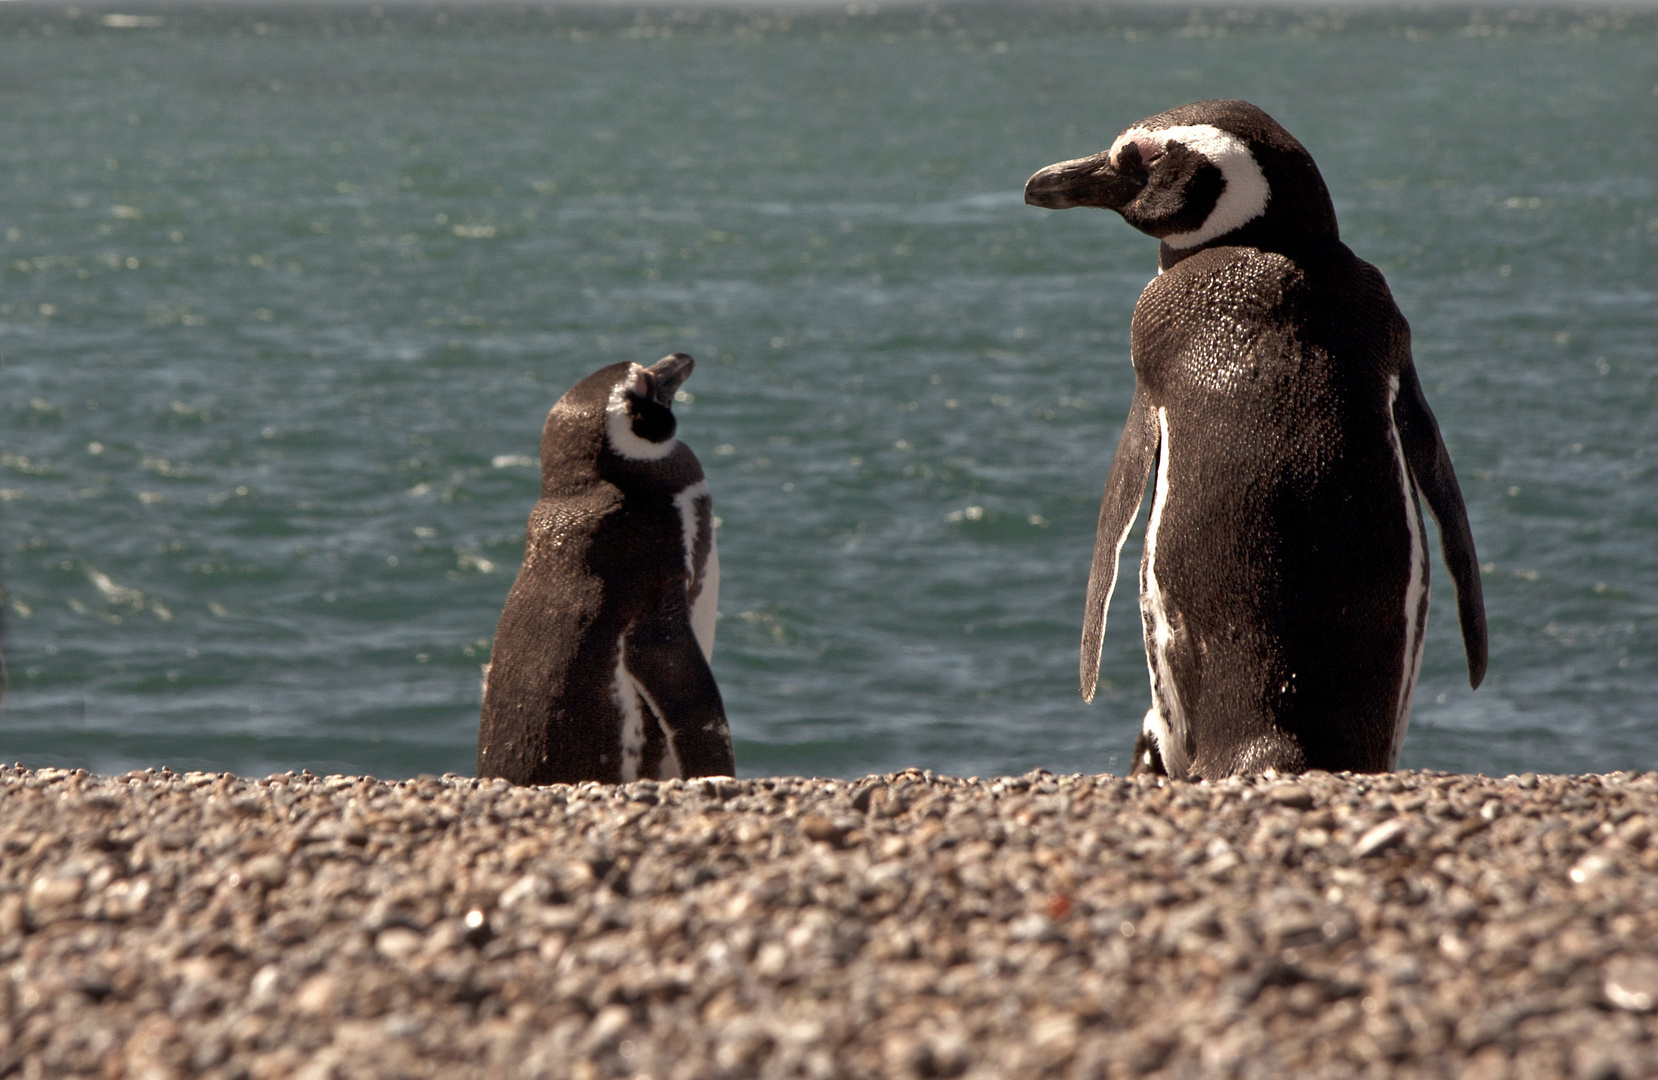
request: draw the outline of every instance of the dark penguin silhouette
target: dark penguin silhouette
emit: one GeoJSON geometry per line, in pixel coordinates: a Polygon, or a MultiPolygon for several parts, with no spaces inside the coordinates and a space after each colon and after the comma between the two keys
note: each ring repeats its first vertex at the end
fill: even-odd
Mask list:
{"type": "Polygon", "coordinates": [[[1155,476],[1141,571],[1141,604],[1153,702],[1136,745],[1134,770],[1202,780],[1271,769],[1384,771],[1397,764],[1421,659],[1430,580],[1419,495],[1435,516],[1453,582],[1472,687],[1484,678],[1487,644],[1478,562],[1457,480],[1412,363],[1409,329],[1380,272],[1341,243],[1328,190],[1306,149],[1262,110],[1240,100],[1185,105],[1138,122],[1101,154],[1048,166],[1027,181],[1026,202],[1055,209],[1087,205],[1116,210],[1132,226],[1161,240],[1158,274],[1138,300],[1132,322],[1133,402],[1106,484],[1088,590],[1081,651],[1081,693],[1092,700],[1118,556],[1148,483],[1155,476]]]}
{"type": "Polygon", "coordinates": [[[480,728],[478,774],[525,784],[607,782],[734,774],[733,752],[722,700],[709,666],[713,645],[719,574],[708,485],[696,456],[677,437],[671,402],[695,364],[691,356],[676,352],[648,368],[632,363],[610,365],[585,378],[552,406],[541,441],[541,496],[528,520],[525,557],[500,619],[486,676],[480,728]]]}

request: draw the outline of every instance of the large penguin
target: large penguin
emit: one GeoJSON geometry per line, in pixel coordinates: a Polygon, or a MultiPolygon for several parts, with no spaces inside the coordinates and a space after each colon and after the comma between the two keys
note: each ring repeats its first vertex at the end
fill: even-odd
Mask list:
{"type": "Polygon", "coordinates": [[[1307,149],[1261,109],[1242,101],[1205,101],[1170,110],[1135,123],[1100,154],[1043,168],[1026,183],[1026,202],[1053,209],[1092,205],[1118,211],[1130,225],[1161,240],[1158,274],[1140,296],[1132,321],[1133,399],[1102,499],[1080,651],[1082,696],[1092,700],[1119,553],[1151,477],[1155,476],[1141,571],[1141,607],[1153,698],[1135,749],[1134,770],[1192,779],[1315,768],[1375,772],[1396,767],[1422,657],[1430,575],[1419,495],[1435,515],[1456,598],[1472,687],[1487,668],[1487,640],[1477,557],[1457,479],[1412,364],[1409,329],[1380,272],[1341,243],[1329,193],[1307,149]]]}
{"type": "Polygon", "coordinates": [[[695,454],[677,438],[671,402],[695,364],[691,356],[676,352],[648,368],[633,362],[610,365],[580,381],[551,408],[541,439],[542,493],[528,520],[525,557],[500,619],[485,683],[479,738],[478,774],[525,784],[625,781],[734,774],[733,750],[720,694],[710,669],[719,579],[709,488],[695,454]]]}

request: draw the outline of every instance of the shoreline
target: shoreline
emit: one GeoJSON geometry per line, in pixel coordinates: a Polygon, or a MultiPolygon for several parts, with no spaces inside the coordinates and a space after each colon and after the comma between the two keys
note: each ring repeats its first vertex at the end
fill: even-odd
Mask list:
{"type": "Polygon", "coordinates": [[[0,1074],[124,1077],[492,1077],[945,1076],[1648,1077],[1658,1068],[1658,773],[1493,778],[1429,773],[1261,778],[1210,784],[1045,774],[976,781],[912,771],[850,781],[785,778],[513,788],[501,781],[142,772],[121,776],[0,768],[0,1074]]]}

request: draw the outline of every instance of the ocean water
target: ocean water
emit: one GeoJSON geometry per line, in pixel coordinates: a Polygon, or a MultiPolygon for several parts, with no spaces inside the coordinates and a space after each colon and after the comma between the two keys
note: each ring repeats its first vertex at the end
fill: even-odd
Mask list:
{"type": "MultiPolygon", "coordinates": [[[[1077,645],[1098,500],[1129,397],[1128,320],[1156,248],[1110,213],[1026,208],[1020,188],[1037,167],[1099,150],[1134,119],[1192,99],[1244,96],[1276,115],[1318,158],[1350,246],[1383,269],[1413,327],[1417,364],[1459,472],[1485,573],[1491,674],[1471,692],[1441,566],[1404,766],[1494,773],[1658,768],[1658,15],[1592,11],[1118,9],[1000,5],[784,9],[343,5],[0,7],[0,517],[10,689],[0,716],[0,757],[37,765],[365,772],[390,777],[473,768],[480,673],[538,487],[532,460],[545,411],[570,384],[600,365],[687,350],[700,361],[679,420],[714,489],[724,575],[715,669],[732,720],[740,773],[845,775],[915,766],[966,774],[1123,769],[1149,695],[1132,586],[1112,604],[1099,697],[1086,706],[1076,691],[1077,645]]],[[[1132,583],[1139,529],[1122,555],[1132,583]]]]}

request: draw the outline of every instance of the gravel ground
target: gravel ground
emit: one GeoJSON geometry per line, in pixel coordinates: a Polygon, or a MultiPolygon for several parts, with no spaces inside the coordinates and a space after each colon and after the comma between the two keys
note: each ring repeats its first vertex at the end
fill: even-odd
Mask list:
{"type": "Polygon", "coordinates": [[[954,1077],[1658,1077],[1658,774],[1506,778],[1414,773],[1191,784],[1040,773],[991,781],[909,772],[848,782],[791,778],[511,788],[504,781],[143,773],[118,777],[0,768],[0,1009],[0,1076],[207,1077],[954,1077]]]}

